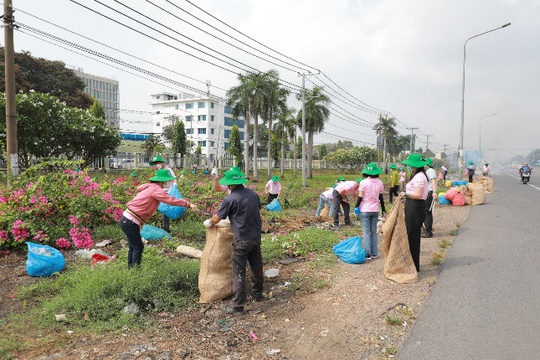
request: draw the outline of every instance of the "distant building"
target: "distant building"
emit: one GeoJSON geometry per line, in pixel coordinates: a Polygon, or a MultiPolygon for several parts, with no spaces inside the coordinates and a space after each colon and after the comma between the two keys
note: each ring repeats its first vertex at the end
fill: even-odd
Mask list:
{"type": "Polygon", "coordinates": [[[109,126],[113,126],[118,129],[120,128],[120,120],[119,113],[120,105],[119,86],[119,82],[116,80],[86,73],[80,68],[78,69],[74,69],[75,74],[82,79],[86,86],[84,90],[87,94],[99,100],[105,111],[109,126]]]}
{"type": "Polygon", "coordinates": [[[190,153],[194,153],[198,145],[201,145],[202,155],[211,163],[223,157],[227,148],[232,127],[235,123],[239,127],[241,140],[243,143],[245,131],[245,122],[243,118],[234,119],[232,115],[232,108],[226,107],[224,103],[208,97],[182,93],[177,94],[162,92],[151,95],[152,117],[153,134],[162,134],[165,126],[172,125],[174,121],[179,120],[184,122],[187,140],[193,142],[194,146],[189,149],[190,153]]]}

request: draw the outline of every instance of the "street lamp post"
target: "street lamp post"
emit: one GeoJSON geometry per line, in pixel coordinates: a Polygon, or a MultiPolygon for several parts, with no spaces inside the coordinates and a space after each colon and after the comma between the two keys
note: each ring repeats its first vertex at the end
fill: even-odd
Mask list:
{"type": "Polygon", "coordinates": [[[463,177],[464,155],[464,106],[465,82],[465,75],[466,53],[466,46],[468,41],[472,39],[489,33],[506,27],[511,25],[511,23],[508,23],[501,26],[491,30],[470,37],[465,41],[464,46],[463,55],[464,53],[463,60],[463,70],[462,87],[461,122],[460,138],[459,151],[459,157],[460,179],[464,178],[463,177]]]}

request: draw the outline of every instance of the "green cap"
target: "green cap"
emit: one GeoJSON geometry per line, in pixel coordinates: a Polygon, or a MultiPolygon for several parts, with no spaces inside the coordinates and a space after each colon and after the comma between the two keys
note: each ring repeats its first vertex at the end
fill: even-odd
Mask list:
{"type": "Polygon", "coordinates": [[[362,174],[373,175],[378,175],[382,173],[382,169],[377,166],[377,163],[373,162],[368,164],[367,164],[365,168],[362,170],[362,174]]]}
{"type": "Polygon", "coordinates": [[[422,155],[420,154],[410,154],[407,159],[402,162],[404,164],[411,167],[416,168],[421,168],[425,167],[426,163],[426,162],[422,155]]]}
{"type": "Polygon", "coordinates": [[[396,169],[397,168],[395,164],[391,163],[393,164],[390,164],[389,168],[390,166],[390,169],[396,169]]]}
{"type": "Polygon", "coordinates": [[[426,164],[430,167],[433,167],[433,162],[431,158],[425,158],[425,160],[426,164]]]}
{"type": "Polygon", "coordinates": [[[468,161],[470,162],[467,164],[472,165],[474,164],[473,161],[468,161]]]}
{"type": "Polygon", "coordinates": [[[248,181],[245,174],[235,169],[231,169],[227,171],[226,171],[223,178],[222,178],[217,182],[221,185],[238,185],[243,184],[248,182],[248,181]]]}
{"type": "Polygon", "coordinates": [[[135,171],[134,171],[129,175],[132,177],[137,177],[138,175],[139,174],[135,171]]]}
{"type": "Polygon", "coordinates": [[[340,177],[339,179],[338,177],[338,182],[346,181],[344,177],[340,177]]]}
{"type": "Polygon", "coordinates": [[[153,177],[149,178],[150,181],[161,182],[166,182],[174,180],[175,178],[170,172],[168,169],[158,169],[153,177]]]}
{"type": "Polygon", "coordinates": [[[274,182],[279,182],[279,177],[276,175],[275,175],[271,177],[271,180],[274,182]]]}
{"type": "Polygon", "coordinates": [[[151,165],[155,165],[157,163],[164,163],[164,162],[161,156],[154,156],[150,162],[148,163],[151,165]]]}

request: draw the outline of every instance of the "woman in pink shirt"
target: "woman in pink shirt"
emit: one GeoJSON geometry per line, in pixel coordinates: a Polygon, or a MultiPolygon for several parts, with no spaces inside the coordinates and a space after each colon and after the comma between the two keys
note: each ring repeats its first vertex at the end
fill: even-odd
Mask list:
{"type": "Polygon", "coordinates": [[[400,198],[405,198],[405,219],[410,251],[417,271],[419,271],[420,253],[421,228],[426,216],[425,202],[428,195],[428,179],[425,173],[424,168],[427,163],[421,154],[412,154],[402,163],[412,168],[411,180],[406,184],[406,190],[400,194],[400,198]]]}
{"type": "Polygon", "coordinates": [[[378,257],[378,248],[377,225],[379,214],[379,204],[381,205],[382,213],[386,213],[383,196],[384,185],[379,176],[382,172],[375,162],[366,165],[361,174],[368,176],[360,182],[357,201],[355,207],[360,207],[361,219],[362,219],[363,241],[366,260],[374,259],[378,257]]]}
{"type": "Polygon", "coordinates": [[[127,203],[127,208],[124,212],[120,220],[120,227],[127,237],[128,245],[128,267],[131,268],[141,264],[142,254],[144,247],[141,236],[140,231],[143,225],[154,213],[157,209],[160,202],[175,206],[183,206],[188,207],[193,210],[197,210],[197,206],[183,199],[178,199],[167,194],[163,188],[164,184],[175,179],[167,169],[159,169],[153,177],[149,178],[149,183],[141,185],[137,188],[137,196],[127,203]]]}

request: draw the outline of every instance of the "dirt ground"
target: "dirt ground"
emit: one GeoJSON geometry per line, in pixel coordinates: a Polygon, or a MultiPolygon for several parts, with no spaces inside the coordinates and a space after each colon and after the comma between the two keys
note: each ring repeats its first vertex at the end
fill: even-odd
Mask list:
{"type": "MultiPolygon", "coordinates": [[[[336,258],[337,269],[319,272],[319,277],[330,285],[311,293],[292,288],[291,278],[307,275],[312,271],[309,258],[290,264],[273,263],[265,265],[265,269],[279,268],[278,277],[266,279],[265,292],[270,297],[259,303],[248,303],[245,315],[223,315],[219,309],[220,304],[198,305],[182,314],[163,313],[156,315],[156,326],[143,332],[136,332],[126,328],[123,332],[94,335],[66,331],[46,333],[42,330],[30,329],[16,336],[20,338],[35,338],[34,346],[18,355],[18,359],[52,360],[57,359],[144,359],[148,360],[183,359],[208,359],[231,360],[254,359],[383,359],[392,358],[400,346],[420,310],[438,274],[438,266],[430,264],[432,253],[440,251],[439,241],[453,239],[456,230],[468,215],[470,207],[437,206],[435,210],[434,238],[422,239],[421,268],[418,283],[403,285],[388,281],[383,274],[384,257],[357,266],[343,263],[336,258]]],[[[26,275],[24,258],[10,255],[0,258],[0,325],[4,322],[8,314],[22,309],[23,303],[14,296],[17,286],[40,280],[26,275]]],[[[326,226],[330,224],[307,217],[300,217],[287,226],[275,224],[281,230],[309,225],[326,226]]],[[[0,331],[0,337],[8,336],[0,331]]]]}

